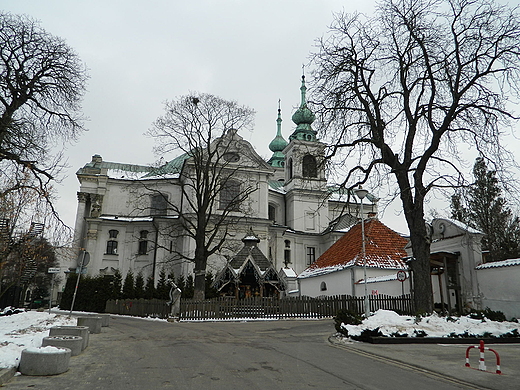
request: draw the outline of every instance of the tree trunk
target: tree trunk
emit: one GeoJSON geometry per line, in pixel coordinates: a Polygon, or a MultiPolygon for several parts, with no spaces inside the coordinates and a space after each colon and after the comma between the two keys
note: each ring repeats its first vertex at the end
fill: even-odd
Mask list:
{"type": "MultiPolygon", "coordinates": [[[[207,258],[205,255],[205,251],[202,243],[197,243],[195,251],[195,256],[194,263],[195,261],[194,273],[194,299],[202,300],[205,299],[205,274],[207,262],[207,258]]],[[[200,236],[203,238],[205,236],[200,236]]]]}
{"type": "Polygon", "coordinates": [[[414,309],[416,313],[433,313],[433,303],[432,288],[430,266],[430,245],[431,241],[430,232],[427,228],[424,216],[424,189],[422,192],[421,176],[416,171],[414,187],[411,186],[406,169],[401,171],[396,171],[396,178],[401,191],[400,195],[407,224],[409,229],[413,260],[408,264],[412,272],[412,281],[413,289],[412,294],[414,305],[414,309]],[[415,186],[415,199],[411,192],[415,186]]]}
{"type": "Polygon", "coordinates": [[[205,270],[199,270],[195,269],[194,272],[195,275],[194,280],[194,299],[201,300],[205,299],[205,270]]]}
{"type": "Polygon", "coordinates": [[[412,245],[414,259],[409,264],[412,271],[413,291],[413,297],[415,312],[419,314],[424,313],[433,313],[433,303],[432,288],[430,266],[430,238],[423,215],[413,215],[419,212],[412,212],[412,218],[408,223],[410,231],[410,238],[412,245]]]}

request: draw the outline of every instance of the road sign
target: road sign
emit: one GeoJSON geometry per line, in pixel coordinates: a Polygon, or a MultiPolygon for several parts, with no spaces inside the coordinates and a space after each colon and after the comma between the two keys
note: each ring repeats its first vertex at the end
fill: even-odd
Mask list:
{"type": "Polygon", "coordinates": [[[59,268],[48,268],[48,273],[60,273],[61,271],[61,269],[59,268]]]}
{"type": "Polygon", "coordinates": [[[90,256],[89,252],[85,251],[81,251],[78,257],[77,261],[77,265],[78,267],[82,266],[84,267],[88,265],[90,261],[90,256]]]}
{"type": "Polygon", "coordinates": [[[404,282],[407,278],[406,272],[401,270],[397,272],[397,280],[401,282],[404,282]]]}

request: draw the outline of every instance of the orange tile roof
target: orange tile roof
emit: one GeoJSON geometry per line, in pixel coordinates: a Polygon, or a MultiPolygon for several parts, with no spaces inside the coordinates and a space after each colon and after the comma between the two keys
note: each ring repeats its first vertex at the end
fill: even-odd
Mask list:
{"type": "MultiPolygon", "coordinates": [[[[405,269],[407,268],[401,259],[408,255],[404,249],[408,241],[397,233],[389,228],[377,219],[370,219],[365,221],[365,248],[367,267],[375,268],[394,269],[405,269]]],[[[363,266],[364,262],[362,252],[362,233],[361,222],[354,226],[342,237],[326,251],[300,275],[301,277],[312,276],[335,271],[354,266],[363,266]]]]}

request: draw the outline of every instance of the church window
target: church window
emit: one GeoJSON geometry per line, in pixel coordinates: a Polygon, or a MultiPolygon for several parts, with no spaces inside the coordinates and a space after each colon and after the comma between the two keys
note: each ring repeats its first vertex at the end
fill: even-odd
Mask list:
{"type": "Polygon", "coordinates": [[[227,209],[235,211],[239,211],[240,186],[240,182],[233,180],[227,180],[221,184],[220,197],[219,209],[227,209]]]}
{"type": "Polygon", "coordinates": [[[311,265],[316,259],[316,248],[314,247],[309,247],[311,246],[307,247],[307,265],[311,265]]]}
{"type": "Polygon", "coordinates": [[[320,289],[320,291],[327,291],[327,287],[326,282],[321,282],[320,289]]]}
{"type": "Polygon", "coordinates": [[[268,206],[268,219],[274,222],[276,222],[276,208],[274,205],[270,204],[268,206]]]}
{"type": "Polygon", "coordinates": [[[284,263],[286,267],[291,263],[291,250],[289,249],[285,249],[284,252],[284,263]]]}
{"type": "Polygon", "coordinates": [[[291,179],[292,179],[293,175],[293,161],[291,157],[288,161],[287,167],[288,171],[288,178],[291,179]]]}
{"type": "Polygon", "coordinates": [[[303,176],[306,177],[313,177],[311,178],[317,177],[317,165],[315,157],[311,155],[305,155],[303,158],[302,168],[303,170],[303,176]]]}
{"type": "Polygon", "coordinates": [[[159,193],[151,196],[151,215],[166,215],[167,213],[168,201],[168,196],[165,194],[159,193]]]}
{"type": "Polygon", "coordinates": [[[116,255],[117,253],[118,242],[113,240],[109,240],[108,242],[107,240],[106,254],[111,255],[116,255]]]}
{"type": "Polygon", "coordinates": [[[148,233],[150,233],[146,230],[142,230],[140,233],[139,245],[138,250],[138,254],[141,255],[146,255],[148,251],[148,233]]]}
{"type": "Polygon", "coordinates": [[[291,250],[290,248],[291,244],[290,240],[285,240],[284,242],[285,246],[284,253],[284,263],[286,267],[287,267],[290,262],[291,264],[291,250]]]}
{"type": "Polygon", "coordinates": [[[109,238],[113,239],[117,238],[119,232],[118,231],[118,230],[111,229],[113,230],[109,230],[109,238]]]}

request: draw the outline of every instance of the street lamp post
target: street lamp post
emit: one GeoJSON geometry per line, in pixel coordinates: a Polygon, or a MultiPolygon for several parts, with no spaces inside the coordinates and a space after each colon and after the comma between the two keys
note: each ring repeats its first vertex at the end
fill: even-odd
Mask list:
{"type": "Polygon", "coordinates": [[[369,192],[365,189],[360,186],[355,191],[356,196],[360,199],[360,213],[361,217],[362,239],[362,253],[363,259],[364,281],[364,298],[365,318],[368,318],[370,314],[367,284],[366,261],[366,257],[365,234],[364,224],[363,205],[363,200],[369,192]]]}

